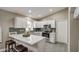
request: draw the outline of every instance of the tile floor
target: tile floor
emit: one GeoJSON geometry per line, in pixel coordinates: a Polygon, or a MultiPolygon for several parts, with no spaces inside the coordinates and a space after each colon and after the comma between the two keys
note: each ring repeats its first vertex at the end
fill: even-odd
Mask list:
{"type": "Polygon", "coordinates": [[[46,50],[44,51],[49,52],[67,52],[67,44],[61,43],[57,43],[55,44],[49,43],[47,41],[46,46],[46,50]]]}

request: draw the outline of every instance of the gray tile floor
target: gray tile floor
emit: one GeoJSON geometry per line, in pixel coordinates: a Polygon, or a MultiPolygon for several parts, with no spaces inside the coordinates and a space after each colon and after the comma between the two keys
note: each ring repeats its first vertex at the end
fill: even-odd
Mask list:
{"type": "Polygon", "coordinates": [[[55,43],[57,44],[49,43],[47,41],[46,46],[46,50],[44,51],[49,52],[67,52],[67,44],[61,43],[55,43]]]}
{"type": "MultiPolygon", "coordinates": [[[[68,49],[67,46],[68,48],[67,44],[62,43],[58,43],[54,44],[52,43],[46,42],[45,52],[67,52],[68,50],[68,49]]],[[[34,35],[38,35],[36,33],[32,33],[34,35]]]]}

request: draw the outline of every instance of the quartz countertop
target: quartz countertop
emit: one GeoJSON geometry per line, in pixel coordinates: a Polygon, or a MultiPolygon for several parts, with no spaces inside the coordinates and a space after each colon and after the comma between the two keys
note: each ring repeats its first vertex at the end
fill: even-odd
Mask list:
{"type": "Polygon", "coordinates": [[[46,37],[34,35],[30,35],[29,37],[23,37],[23,34],[12,34],[10,35],[9,33],[9,37],[10,37],[23,42],[28,44],[32,45],[39,42],[40,41],[46,38],[46,37]]]}

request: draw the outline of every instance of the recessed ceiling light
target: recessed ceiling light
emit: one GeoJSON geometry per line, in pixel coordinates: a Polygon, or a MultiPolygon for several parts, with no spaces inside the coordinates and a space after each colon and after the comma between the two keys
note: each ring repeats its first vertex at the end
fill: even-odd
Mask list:
{"type": "Polygon", "coordinates": [[[51,12],[54,10],[50,9],[48,10],[51,12]]]}
{"type": "Polygon", "coordinates": [[[29,13],[33,12],[31,11],[33,10],[28,10],[29,13]]]}

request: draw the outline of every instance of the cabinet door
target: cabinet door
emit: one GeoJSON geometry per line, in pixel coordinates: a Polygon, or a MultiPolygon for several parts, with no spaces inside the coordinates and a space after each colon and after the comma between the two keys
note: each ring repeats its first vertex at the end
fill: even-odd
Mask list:
{"type": "Polygon", "coordinates": [[[45,22],[48,24],[51,24],[51,28],[56,28],[55,24],[55,20],[50,20],[45,22]]]}
{"type": "Polygon", "coordinates": [[[25,28],[27,27],[27,21],[28,20],[24,19],[22,21],[22,27],[25,28]]]}
{"type": "Polygon", "coordinates": [[[27,26],[27,20],[24,18],[20,17],[16,17],[15,20],[15,27],[18,28],[26,28],[27,26]]]}
{"type": "Polygon", "coordinates": [[[55,33],[53,31],[51,34],[50,32],[50,37],[49,41],[52,43],[55,43],[56,42],[55,33]]]}
{"type": "Polygon", "coordinates": [[[32,27],[37,28],[37,22],[35,20],[33,23],[34,26],[32,27]]]}
{"type": "Polygon", "coordinates": [[[34,22],[34,27],[37,28],[43,28],[44,24],[45,25],[51,24],[51,28],[55,28],[56,27],[55,24],[55,20],[49,20],[45,21],[38,21],[34,22]]]}
{"type": "Polygon", "coordinates": [[[52,28],[56,28],[56,23],[54,19],[53,21],[50,22],[52,22],[51,25],[52,28]]]}
{"type": "Polygon", "coordinates": [[[15,20],[15,27],[18,28],[22,28],[22,18],[16,17],[15,20]]]}
{"type": "Polygon", "coordinates": [[[45,23],[46,22],[41,22],[43,21],[39,22],[39,28],[43,28],[43,27],[45,23]]]}
{"type": "Polygon", "coordinates": [[[43,24],[45,23],[39,21],[35,21],[37,22],[34,22],[34,28],[43,28],[43,24]]]}

